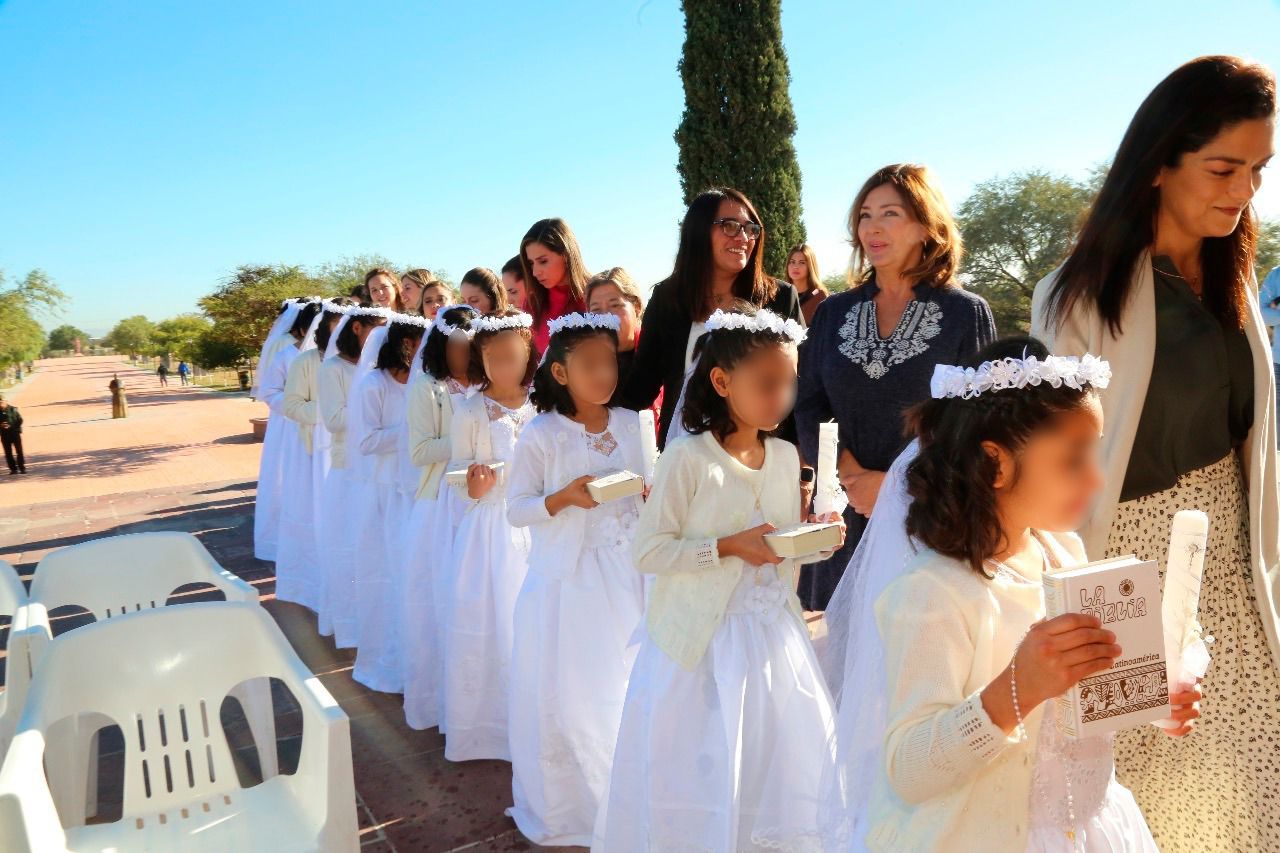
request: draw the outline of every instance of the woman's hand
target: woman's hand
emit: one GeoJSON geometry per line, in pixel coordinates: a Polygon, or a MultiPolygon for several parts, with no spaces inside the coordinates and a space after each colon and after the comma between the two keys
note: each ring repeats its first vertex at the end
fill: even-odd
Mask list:
{"type": "Polygon", "coordinates": [[[550,515],[554,516],[567,507],[574,506],[588,510],[595,508],[599,505],[591,496],[585,485],[595,479],[594,475],[584,475],[575,479],[565,486],[545,499],[545,505],[550,515]]]}
{"type": "Polygon", "coordinates": [[[858,514],[869,518],[873,511],[882,484],[886,473],[864,469],[859,473],[841,477],[841,484],[845,490],[849,503],[858,514]]]}
{"type": "Polygon", "coordinates": [[[813,514],[808,515],[808,521],[812,523],[835,523],[839,524],[840,534],[840,540],[838,545],[833,548],[821,553],[822,560],[828,558],[841,548],[845,542],[847,527],[839,513],[832,512],[821,515],[813,514]]]}
{"type": "Polygon", "coordinates": [[[1182,737],[1194,731],[1195,720],[1202,716],[1197,704],[1203,697],[1198,688],[1193,689],[1170,695],[1171,711],[1169,719],[1181,724],[1178,728],[1171,729],[1161,728],[1170,737],[1182,737]]]}
{"type": "Polygon", "coordinates": [[[468,467],[466,479],[468,496],[474,500],[480,500],[490,492],[496,484],[497,480],[496,472],[488,466],[483,464],[473,464],[468,467]]]}
{"type": "Polygon", "coordinates": [[[1033,625],[1015,653],[1018,707],[1016,712],[1013,703],[1012,664],[982,691],[982,702],[993,722],[1005,732],[1011,732],[1018,726],[1018,713],[1024,719],[1044,701],[1063,694],[1082,679],[1108,669],[1123,652],[1113,632],[1101,628],[1097,616],[1080,613],[1069,613],[1033,625]]]}
{"type": "Polygon", "coordinates": [[[779,564],[783,559],[777,556],[764,540],[764,535],[776,531],[775,526],[766,523],[717,540],[717,550],[721,557],[732,556],[740,558],[749,565],[779,564]]]}

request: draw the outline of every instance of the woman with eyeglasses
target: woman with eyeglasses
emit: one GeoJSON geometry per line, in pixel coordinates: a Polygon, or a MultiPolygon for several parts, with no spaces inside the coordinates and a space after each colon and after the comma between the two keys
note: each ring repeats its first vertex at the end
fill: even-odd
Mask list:
{"type": "Polygon", "coordinates": [[[798,297],[793,286],[766,275],[763,265],[764,230],[754,206],[744,194],[732,188],[710,188],[692,201],[683,220],[674,268],[670,276],[654,287],[644,318],[635,361],[619,397],[623,405],[638,410],[652,406],[660,391],[664,392],[659,429],[659,444],[665,446],[689,368],[693,361],[696,341],[703,333],[706,319],[717,309],[730,309],[738,299],[802,322],[798,297]]]}
{"type": "Polygon", "coordinates": [[[930,382],[936,364],[958,364],[996,338],[992,311],[982,297],[962,290],[955,278],[962,254],[961,237],[935,179],[925,166],[900,164],[882,167],[867,180],[854,199],[847,221],[853,252],[850,270],[852,289],[829,297],[818,306],[808,337],[800,349],[798,396],[794,414],[802,460],[816,463],[819,423],[834,419],[838,425],[838,471],[850,504],[843,515],[848,528],[845,546],[827,561],[801,568],[799,597],[807,610],[825,610],[864,531],[889,466],[906,445],[903,412],[930,397],[930,382]]]}

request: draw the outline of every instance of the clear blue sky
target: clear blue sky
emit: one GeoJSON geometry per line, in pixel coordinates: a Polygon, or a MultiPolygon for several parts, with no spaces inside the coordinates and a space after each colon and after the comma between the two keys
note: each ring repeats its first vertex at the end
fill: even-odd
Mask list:
{"type": "MultiPolygon", "coordinates": [[[[547,0],[543,2],[80,2],[4,0],[0,12],[0,268],[13,278],[41,266],[74,298],[62,320],[97,333],[134,312],[158,319],[193,309],[197,299],[240,263],[318,263],[371,252],[459,275],[472,265],[498,266],[515,252],[527,226],[542,216],[564,216],[578,232],[589,268],[625,265],[647,286],[668,272],[682,210],[672,136],[684,103],[676,66],[684,33],[676,0],[547,0]]],[[[853,192],[871,170],[904,159],[932,165],[955,206],[978,180],[1036,166],[1075,176],[1110,157],[1132,112],[1149,88],[1179,63],[1204,53],[1237,53],[1280,67],[1280,5],[1274,0],[1036,3],[788,1],[782,23],[791,66],[805,221],[826,273],[846,263],[844,217],[853,192]]],[[[1258,202],[1265,215],[1280,216],[1280,188],[1266,185],[1258,202]]]]}

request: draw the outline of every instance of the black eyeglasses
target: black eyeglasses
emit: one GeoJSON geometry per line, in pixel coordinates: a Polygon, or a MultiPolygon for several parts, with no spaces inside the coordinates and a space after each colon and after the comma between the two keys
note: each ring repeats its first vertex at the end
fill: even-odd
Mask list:
{"type": "Polygon", "coordinates": [[[719,225],[723,233],[729,237],[735,237],[744,232],[749,239],[756,239],[762,231],[762,227],[758,224],[749,222],[745,223],[733,218],[721,218],[713,221],[712,225],[719,225]]]}

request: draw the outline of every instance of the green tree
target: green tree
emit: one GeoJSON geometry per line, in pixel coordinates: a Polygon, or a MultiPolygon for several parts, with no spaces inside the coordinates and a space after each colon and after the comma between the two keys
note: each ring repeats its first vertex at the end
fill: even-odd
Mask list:
{"type": "MultiPolygon", "coordinates": [[[[311,277],[298,266],[246,266],[239,268],[211,294],[199,300],[199,306],[212,321],[212,328],[202,338],[202,352],[207,354],[218,351],[213,345],[217,343],[231,349],[220,350],[224,358],[234,349],[233,364],[249,358],[258,351],[279,312],[281,302],[290,297],[335,294],[330,283],[311,277]]],[[[203,366],[212,367],[216,365],[197,359],[203,366]]]]}
{"type": "Polygon", "coordinates": [[[116,350],[130,355],[149,354],[153,351],[156,328],[155,324],[142,315],[135,315],[119,321],[107,335],[105,341],[116,350]]]}
{"type": "Polygon", "coordinates": [[[1029,329],[1031,297],[1036,283],[1064,260],[1103,171],[1100,167],[1084,182],[1035,170],[993,178],[977,185],[959,208],[957,218],[967,251],[961,267],[961,278],[969,288],[985,297],[991,306],[999,332],[1005,335],[1029,329]]]}
{"type": "Polygon", "coordinates": [[[377,254],[366,254],[343,258],[335,262],[328,262],[314,269],[314,277],[324,291],[318,295],[331,296],[349,296],[353,289],[363,284],[365,275],[371,268],[380,267],[403,271],[384,256],[377,254]]]}
{"type": "Polygon", "coordinates": [[[1268,273],[1280,265],[1280,220],[1262,220],[1259,224],[1257,245],[1255,261],[1255,268],[1259,285],[1268,273]]]}
{"type": "Polygon", "coordinates": [[[757,0],[751,3],[683,0],[685,39],[679,67],[685,94],[685,111],[674,137],[679,149],[678,167],[685,204],[711,186],[729,186],[741,190],[753,201],[767,230],[764,264],[769,273],[782,274],[788,249],[806,238],[801,215],[801,177],[793,143],[796,122],[788,89],[791,76],[782,42],[780,0],[757,0]]]}
{"type": "Polygon", "coordinates": [[[21,281],[9,284],[0,270],[0,368],[35,359],[45,348],[46,336],[38,320],[39,316],[50,316],[59,313],[67,295],[41,270],[31,270],[21,281]]]}
{"type": "Polygon", "coordinates": [[[822,283],[830,293],[834,294],[848,290],[850,286],[845,271],[838,273],[830,273],[822,278],[822,283]]]}
{"type": "Polygon", "coordinates": [[[79,339],[83,347],[87,348],[91,342],[88,334],[73,325],[65,324],[57,327],[48,333],[47,351],[69,351],[74,349],[75,340],[79,339]]]}
{"type": "Polygon", "coordinates": [[[181,360],[194,361],[199,347],[199,341],[213,328],[213,322],[199,314],[187,313],[157,323],[152,338],[153,343],[152,354],[162,356],[170,353],[181,360]]]}

